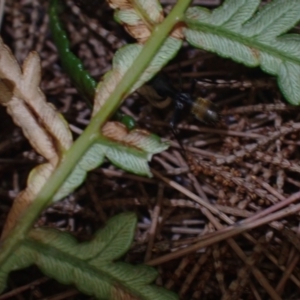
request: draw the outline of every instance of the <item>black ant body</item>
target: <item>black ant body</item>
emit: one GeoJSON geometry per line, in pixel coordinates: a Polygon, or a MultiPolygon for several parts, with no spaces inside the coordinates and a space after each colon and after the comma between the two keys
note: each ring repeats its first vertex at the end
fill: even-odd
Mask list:
{"type": "Polygon", "coordinates": [[[173,130],[179,120],[182,112],[188,110],[200,121],[207,124],[215,124],[219,122],[220,118],[217,106],[209,100],[200,97],[194,98],[192,97],[192,93],[185,93],[181,92],[174,87],[168,78],[164,75],[159,75],[150,81],[151,87],[155,90],[158,95],[163,98],[171,98],[174,104],[174,113],[170,122],[170,125],[173,130]]]}

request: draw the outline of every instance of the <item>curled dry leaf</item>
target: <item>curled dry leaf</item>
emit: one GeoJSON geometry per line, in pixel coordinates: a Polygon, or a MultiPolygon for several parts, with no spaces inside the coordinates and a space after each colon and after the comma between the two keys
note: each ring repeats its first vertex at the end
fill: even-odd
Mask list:
{"type": "Polygon", "coordinates": [[[144,138],[148,138],[151,133],[145,130],[141,129],[136,129],[129,131],[125,125],[119,122],[115,121],[110,121],[105,124],[102,129],[102,134],[106,137],[114,141],[116,141],[122,143],[122,142],[128,146],[130,146],[143,149],[143,142],[144,138]]]}
{"type": "Polygon", "coordinates": [[[125,125],[119,122],[114,121],[110,121],[105,124],[102,129],[102,134],[109,139],[117,142],[124,145],[124,146],[134,148],[138,150],[142,151],[148,154],[149,158],[154,154],[163,151],[168,148],[168,144],[160,141],[160,138],[149,132],[145,130],[139,129],[134,129],[130,131],[127,129],[125,125]]]}
{"type": "MultiPolygon", "coordinates": [[[[159,24],[163,21],[164,17],[163,11],[159,1],[155,0],[139,0],[135,2],[123,0],[109,0],[108,2],[113,9],[115,9],[115,16],[119,23],[121,23],[130,35],[142,44],[146,42],[150,36],[155,26],[159,24]]],[[[182,28],[183,24],[179,24],[181,25],[177,27],[172,31],[171,36],[178,39],[182,39],[183,37],[182,28]]]]}
{"type": "Polygon", "coordinates": [[[64,152],[72,145],[72,136],[67,124],[63,117],[56,110],[52,105],[46,102],[45,96],[39,88],[41,73],[39,55],[35,52],[31,52],[26,59],[22,71],[16,60],[7,46],[6,47],[0,38],[0,103],[7,108],[7,112],[11,115],[15,123],[22,128],[23,133],[36,151],[46,159],[47,163],[39,166],[32,170],[28,179],[27,188],[19,194],[15,200],[5,225],[3,236],[14,226],[15,221],[24,210],[28,207],[47,180],[57,165],[64,152]]]}
{"type": "Polygon", "coordinates": [[[121,123],[117,122],[107,122],[102,128],[102,134],[106,137],[113,140],[117,141],[121,141],[128,133],[128,131],[125,125],[121,123]]]}
{"type": "Polygon", "coordinates": [[[115,89],[121,80],[124,75],[126,71],[126,69],[120,69],[116,68],[106,74],[103,79],[98,85],[96,91],[94,102],[93,111],[93,116],[97,113],[104,104],[109,97],[110,95],[115,89]]]}
{"type": "Polygon", "coordinates": [[[132,1],[116,0],[110,0],[109,3],[112,8],[115,9],[115,16],[120,23],[124,26],[128,33],[140,43],[144,43],[150,36],[154,26],[162,22],[164,17],[162,9],[160,5],[157,1],[149,0],[151,1],[138,1],[134,4],[132,1]]]}
{"type": "MultiPolygon", "coordinates": [[[[151,133],[145,130],[140,129],[136,129],[129,131],[124,124],[114,121],[110,121],[105,124],[102,129],[102,134],[106,137],[113,141],[115,141],[125,146],[134,148],[142,151],[145,150],[155,154],[154,148],[150,150],[147,146],[149,138],[151,133]]],[[[163,143],[163,149],[165,146],[163,143]]]]}

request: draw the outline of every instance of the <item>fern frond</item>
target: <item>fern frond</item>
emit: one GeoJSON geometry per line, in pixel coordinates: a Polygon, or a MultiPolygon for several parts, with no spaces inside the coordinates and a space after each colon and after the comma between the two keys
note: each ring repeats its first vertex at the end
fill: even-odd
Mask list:
{"type": "Polygon", "coordinates": [[[265,6],[256,13],[260,4],[260,0],[226,0],[222,6],[212,11],[199,7],[195,7],[188,9],[185,21],[188,27],[185,31],[185,35],[188,42],[197,47],[214,52],[221,56],[232,59],[251,67],[259,66],[268,73],[278,77],[278,84],[286,98],[291,104],[300,105],[300,35],[296,34],[283,34],[297,24],[300,20],[300,1],[296,0],[275,0],[265,6]]]}
{"type": "Polygon", "coordinates": [[[3,265],[0,271],[0,291],[5,288],[8,273],[12,270],[17,270],[35,264],[46,274],[60,282],[66,284],[75,284],[78,289],[86,294],[94,296],[98,299],[133,299],[150,300],[154,299],[159,300],[175,300],[179,298],[176,295],[164,289],[150,284],[157,277],[157,272],[153,268],[143,265],[132,266],[128,264],[114,261],[122,256],[130,247],[134,234],[137,220],[133,213],[123,213],[110,219],[105,227],[97,232],[92,240],[88,242],[78,243],[71,235],[51,229],[38,229],[32,230],[20,246],[3,265]]]}
{"type": "Polygon", "coordinates": [[[167,149],[169,145],[167,143],[161,142],[160,138],[146,131],[137,129],[128,132],[127,128],[122,124],[118,122],[108,122],[102,130],[103,136],[97,142],[93,144],[80,160],[54,197],[53,201],[59,200],[68,195],[84,181],[88,171],[94,169],[103,163],[105,157],[118,167],[129,172],[141,175],[152,176],[148,163],[151,159],[153,154],[158,153],[167,149]]]}

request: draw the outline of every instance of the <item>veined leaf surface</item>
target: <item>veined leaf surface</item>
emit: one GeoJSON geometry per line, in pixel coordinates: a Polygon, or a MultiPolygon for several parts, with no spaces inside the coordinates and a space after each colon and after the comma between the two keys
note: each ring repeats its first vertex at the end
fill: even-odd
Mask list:
{"type": "Polygon", "coordinates": [[[164,289],[150,284],[157,277],[157,272],[153,268],[143,265],[134,266],[121,262],[114,262],[119,258],[129,249],[134,235],[137,220],[133,213],[123,213],[112,218],[108,221],[105,227],[97,232],[92,240],[87,242],[78,243],[70,234],[51,229],[35,229],[30,232],[28,237],[24,240],[20,246],[3,265],[0,271],[0,291],[5,289],[8,273],[13,270],[17,270],[35,264],[47,275],[55,279],[64,284],[73,284],[81,291],[98,299],[133,299],[150,300],[154,299],[161,300],[174,300],[179,298],[176,295],[164,289]]]}
{"type": "Polygon", "coordinates": [[[102,164],[105,157],[118,167],[135,174],[152,177],[148,164],[152,157],[152,155],[168,149],[168,144],[161,141],[158,137],[143,130],[135,129],[128,132],[126,126],[118,122],[108,122],[102,130],[103,136],[97,143],[93,144],[78,163],[68,178],[54,197],[54,202],[61,199],[69,194],[83,182],[86,176],[87,172],[97,167],[102,164]]]}
{"type": "Polygon", "coordinates": [[[260,0],[226,0],[222,6],[212,11],[199,7],[195,7],[188,9],[185,21],[188,27],[185,31],[186,40],[195,46],[210,51],[214,52],[223,57],[231,58],[236,61],[251,67],[259,66],[268,73],[278,77],[278,84],[286,98],[289,102],[296,105],[300,105],[300,35],[296,34],[286,34],[287,31],[297,24],[300,20],[300,1],[296,0],[275,0],[265,6],[256,12],[260,4],[260,0]]]}

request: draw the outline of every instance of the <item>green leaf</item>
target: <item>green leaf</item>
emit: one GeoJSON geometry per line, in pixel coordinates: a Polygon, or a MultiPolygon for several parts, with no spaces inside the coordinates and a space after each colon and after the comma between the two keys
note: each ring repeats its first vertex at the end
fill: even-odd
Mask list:
{"type": "MultiPolygon", "coordinates": [[[[82,184],[86,177],[87,172],[101,165],[106,157],[116,166],[122,169],[135,174],[151,177],[152,175],[150,171],[148,163],[151,159],[152,155],[163,151],[168,148],[168,144],[161,142],[160,138],[143,130],[135,129],[118,140],[109,139],[105,137],[99,138],[98,142],[91,146],[78,163],[68,178],[59,190],[54,197],[53,201],[57,201],[63,198],[69,194],[81,184],[82,184]]],[[[114,127],[111,129],[118,129],[118,122],[110,122],[114,127]]]]}
{"type": "Polygon", "coordinates": [[[98,231],[90,242],[78,243],[71,235],[52,229],[35,229],[30,232],[28,237],[23,241],[21,245],[10,257],[3,265],[0,271],[0,290],[5,289],[8,273],[13,270],[17,270],[35,264],[47,275],[64,284],[73,284],[82,292],[89,295],[94,296],[98,299],[121,299],[121,295],[126,295],[130,299],[143,299],[147,300],[158,299],[178,299],[176,295],[166,290],[149,284],[156,278],[157,272],[153,268],[143,265],[134,266],[121,262],[113,262],[128,251],[133,239],[137,220],[135,215],[131,213],[124,213],[110,219],[104,229],[98,231]]]}
{"type": "MultiPolygon", "coordinates": [[[[58,51],[59,56],[61,60],[62,65],[65,71],[79,92],[85,99],[88,106],[92,108],[91,102],[95,95],[97,83],[84,67],[82,62],[71,50],[70,43],[68,39],[67,34],[63,28],[63,23],[62,25],[59,18],[59,14],[63,11],[64,7],[63,3],[62,3],[57,0],[51,0],[49,7],[49,22],[52,35],[53,39],[58,51]]],[[[130,116],[125,115],[120,112],[116,112],[114,117],[121,122],[126,125],[127,129],[133,129],[136,125],[134,119],[130,116]]]]}
{"type": "Polygon", "coordinates": [[[188,42],[197,47],[214,52],[221,56],[243,63],[248,66],[253,67],[259,66],[265,71],[278,77],[278,84],[286,98],[291,104],[300,105],[300,36],[296,34],[283,34],[300,21],[300,0],[275,0],[266,5],[255,14],[260,4],[260,0],[226,0],[222,6],[212,11],[199,7],[195,7],[188,9],[185,21],[188,27],[185,31],[186,38],[188,42]]]}
{"type": "MultiPolygon", "coordinates": [[[[183,13],[190,1],[178,1],[165,21],[158,25],[138,56],[133,59],[134,64],[128,68],[128,72],[123,74],[112,89],[109,85],[109,94],[101,111],[96,111],[85,131],[65,154],[62,158],[47,182],[38,193],[27,211],[22,213],[16,225],[11,231],[5,240],[1,241],[0,262],[0,284],[3,291],[8,272],[35,263],[47,274],[65,283],[75,283],[79,289],[100,299],[177,299],[176,295],[165,290],[146,284],[153,276],[154,272],[152,268],[142,267],[133,268],[129,267],[122,267],[124,263],[115,263],[118,267],[112,272],[108,274],[110,262],[101,264],[101,259],[97,260],[101,253],[96,251],[94,257],[86,260],[79,258],[80,248],[73,238],[63,233],[56,232],[53,240],[57,240],[61,247],[57,248],[47,243],[48,237],[48,231],[33,230],[28,237],[28,231],[34,223],[38,215],[52,201],[54,197],[59,198],[57,193],[62,185],[63,180],[67,179],[69,187],[65,187],[65,191],[61,190],[60,198],[65,193],[75,188],[85,176],[86,170],[75,170],[76,163],[80,162],[82,169],[89,169],[99,165],[106,154],[106,149],[110,147],[109,143],[117,143],[117,141],[105,141],[102,135],[104,125],[120,104],[122,99],[128,94],[136,80],[140,78],[148,65],[146,78],[152,77],[169,58],[179,49],[181,42],[172,43],[164,42],[168,34],[175,26],[178,20],[182,20],[183,13]],[[126,282],[126,278],[135,279],[137,286],[132,286],[126,282]],[[160,48],[168,44],[163,53],[159,53],[160,48]],[[68,254],[72,249],[76,249],[74,256],[68,254]],[[101,148],[92,149],[96,143],[101,148]],[[172,44],[177,44],[177,49],[172,48],[172,44]],[[90,264],[91,259],[97,266],[90,264]],[[90,151],[85,158],[83,154],[90,151]],[[140,274],[145,277],[143,286],[143,279],[140,274]],[[133,273],[128,276],[128,271],[133,273]]],[[[146,160],[152,153],[147,153],[142,149],[131,146],[125,146],[123,142],[121,147],[127,147],[129,153],[139,153],[138,157],[144,156],[146,160]]],[[[100,242],[93,245],[95,249],[99,249],[100,242]]]]}
{"type": "MultiPolygon", "coordinates": [[[[134,65],[137,58],[143,49],[144,46],[137,44],[130,44],[123,47],[117,51],[113,59],[113,65],[112,70],[105,74],[102,81],[98,83],[93,110],[93,116],[97,113],[108,99],[112,91],[116,89],[121,79],[132,65],[134,65]]],[[[128,95],[136,90],[148,81],[160,71],[166,63],[174,57],[179,50],[183,41],[172,37],[168,37],[161,46],[159,50],[141,76],[137,80],[132,88],[128,91],[128,95]]],[[[125,98],[126,94],[122,97],[125,98]]]]}

